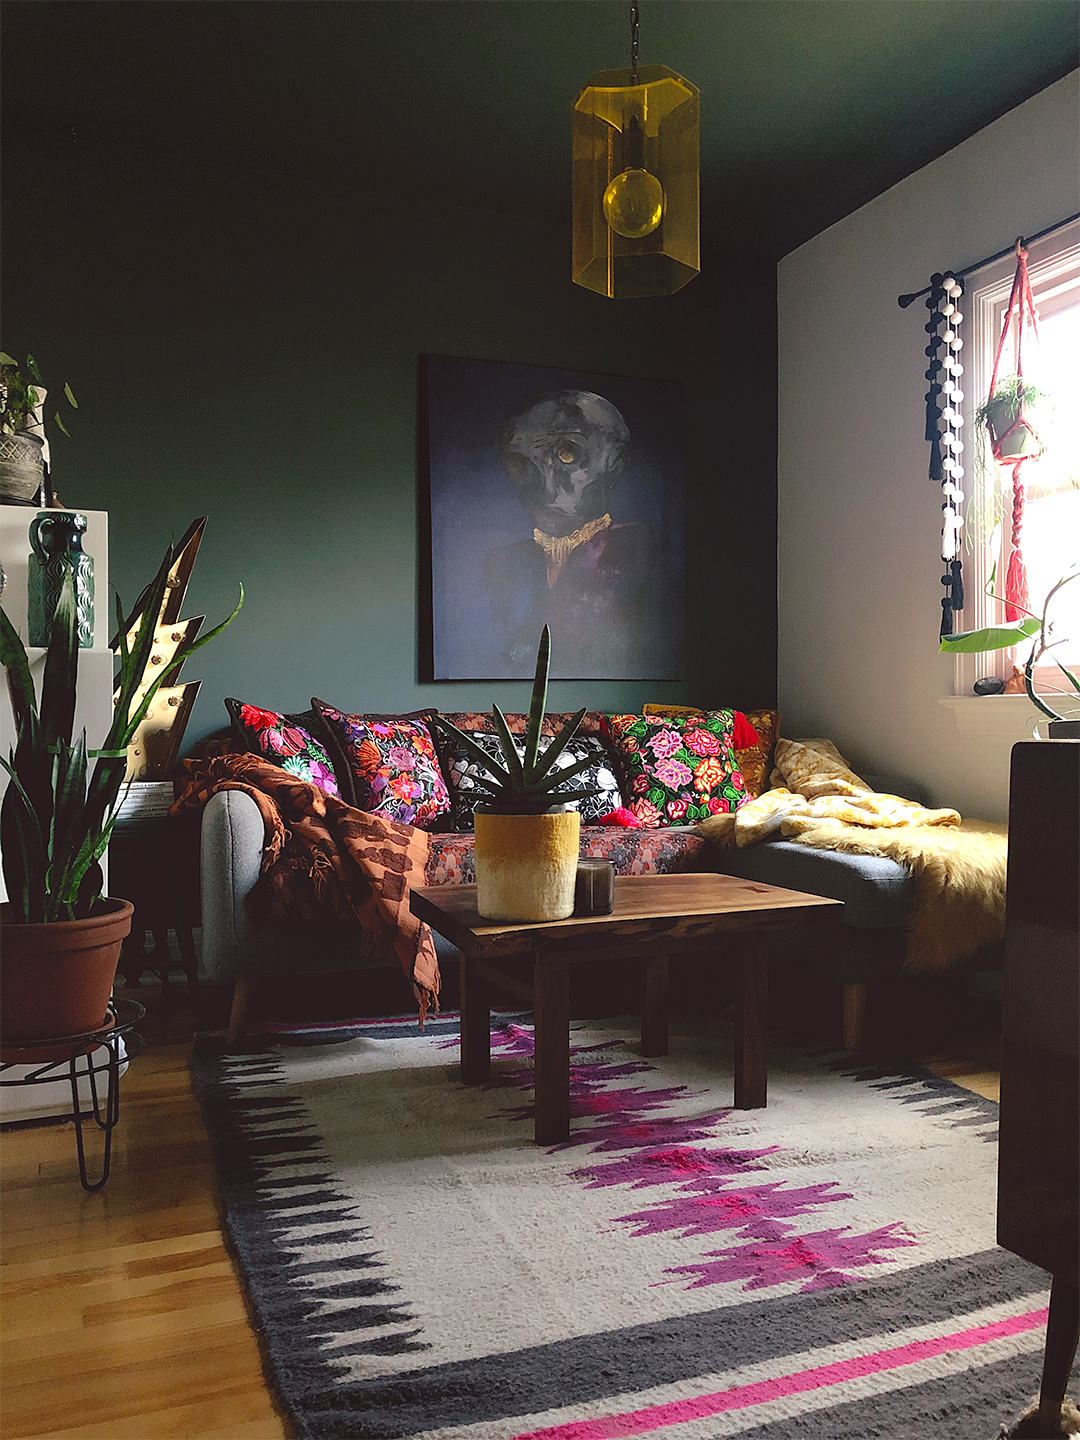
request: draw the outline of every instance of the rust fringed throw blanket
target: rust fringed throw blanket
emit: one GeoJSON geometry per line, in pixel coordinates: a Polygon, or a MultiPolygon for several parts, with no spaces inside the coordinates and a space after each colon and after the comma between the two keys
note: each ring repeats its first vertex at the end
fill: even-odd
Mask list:
{"type": "Polygon", "coordinates": [[[421,1024],[429,1008],[436,1008],[440,983],[437,959],[430,929],[412,915],[408,904],[411,879],[423,883],[428,847],[427,832],[356,809],[258,757],[244,754],[226,754],[182,762],[182,787],[172,811],[200,810],[218,790],[235,789],[247,792],[258,805],[267,829],[262,874],[272,915],[293,922],[333,917],[355,920],[360,953],[386,959],[397,955],[419,1004],[421,1024]]]}

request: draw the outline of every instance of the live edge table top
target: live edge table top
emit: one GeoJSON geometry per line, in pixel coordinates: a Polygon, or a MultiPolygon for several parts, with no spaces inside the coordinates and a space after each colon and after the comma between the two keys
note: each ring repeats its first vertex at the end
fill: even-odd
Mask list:
{"type": "Polygon", "coordinates": [[[575,916],[552,922],[502,922],[485,919],[477,912],[475,884],[416,888],[411,891],[411,911],[466,953],[492,957],[519,954],[560,943],[588,945],[592,939],[605,947],[655,937],[661,949],[664,941],[714,937],[728,930],[738,933],[834,917],[843,910],[843,902],[715,873],[683,873],[663,875],[615,877],[613,913],[575,916]]]}

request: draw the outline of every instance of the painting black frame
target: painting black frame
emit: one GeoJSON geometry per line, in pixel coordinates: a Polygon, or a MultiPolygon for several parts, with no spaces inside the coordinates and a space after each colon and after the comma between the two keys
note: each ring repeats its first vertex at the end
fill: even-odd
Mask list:
{"type": "Polygon", "coordinates": [[[681,387],[677,382],[437,355],[421,356],[421,617],[420,678],[427,681],[530,679],[542,624],[552,624],[552,679],[667,681],[684,679],[686,658],[684,483],[682,462],[681,387]],[[599,398],[606,414],[614,407],[629,432],[629,455],[611,496],[609,528],[581,546],[555,580],[531,519],[500,458],[499,439],[508,418],[542,396],[565,396],[569,391],[599,398]],[[587,592],[568,599],[572,585],[579,580],[587,592]]]}

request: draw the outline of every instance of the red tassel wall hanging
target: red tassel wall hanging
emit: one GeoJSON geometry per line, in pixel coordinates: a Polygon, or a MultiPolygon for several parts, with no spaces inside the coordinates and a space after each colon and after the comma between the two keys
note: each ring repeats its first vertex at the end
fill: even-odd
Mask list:
{"type": "Polygon", "coordinates": [[[1017,266],[995,357],[988,399],[977,413],[987,429],[992,454],[996,462],[1012,470],[1012,493],[1010,551],[1005,583],[1006,622],[1014,622],[1030,614],[1028,583],[1021,545],[1025,500],[1025,488],[1022,475],[1023,461],[1038,458],[1045,448],[1030,417],[1030,408],[1038,392],[1023,377],[1023,340],[1027,323],[1038,339],[1037,318],[1027,271],[1027,252],[1020,239],[1016,245],[1017,266]],[[1015,314],[1016,319],[1015,342],[1015,374],[999,377],[1000,362],[1015,314]]]}

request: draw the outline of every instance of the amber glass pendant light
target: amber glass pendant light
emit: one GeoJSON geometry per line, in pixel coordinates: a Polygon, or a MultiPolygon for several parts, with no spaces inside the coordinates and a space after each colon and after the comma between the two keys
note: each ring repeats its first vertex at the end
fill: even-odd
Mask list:
{"type": "Polygon", "coordinates": [[[573,244],[572,277],[575,283],[613,298],[673,294],[699,272],[699,167],[700,93],[697,87],[663,65],[638,66],[638,4],[631,4],[631,67],[593,73],[575,101],[573,115],[573,244]]]}

